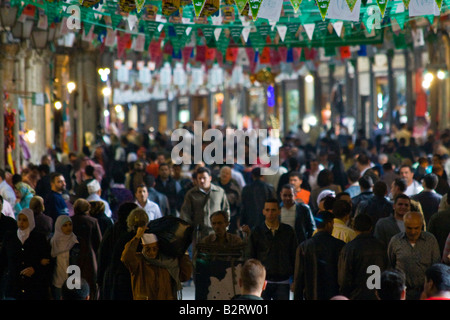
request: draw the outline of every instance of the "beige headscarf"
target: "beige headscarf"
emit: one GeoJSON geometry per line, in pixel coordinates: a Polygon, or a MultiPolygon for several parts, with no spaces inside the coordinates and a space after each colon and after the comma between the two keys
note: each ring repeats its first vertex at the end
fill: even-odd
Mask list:
{"type": "Polygon", "coordinates": [[[29,224],[28,228],[21,230],[19,227],[17,230],[17,235],[22,244],[27,240],[31,232],[35,227],[35,223],[34,214],[32,210],[28,208],[23,208],[19,213],[17,217],[18,219],[21,214],[26,216],[28,220],[29,224]]]}
{"type": "Polygon", "coordinates": [[[55,232],[53,236],[50,241],[51,245],[51,253],[52,257],[55,257],[61,253],[68,251],[78,242],[76,235],[72,232],[69,236],[63,233],[61,227],[67,222],[72,221],[70,217],[65,215],[59,215],[55,223],[55,232]]]}

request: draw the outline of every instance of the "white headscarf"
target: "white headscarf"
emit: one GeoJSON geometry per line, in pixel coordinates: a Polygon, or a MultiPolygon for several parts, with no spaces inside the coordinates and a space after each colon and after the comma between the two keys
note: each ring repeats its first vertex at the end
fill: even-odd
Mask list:
{"type": "Polygon", "coordinates": [[[55,257],[61,253],[68,251],[72,248],[74,244],[78,243],[77,237],[73,232],[68,235],[64,234],[61,229],[64,224],[72,221],[70,217],[66,215],[61,215],[56,219],[55,226],[55,231],[53,236],[50,241],[51,247],[52,247],[51,252],[52,257],[55,257]]]}
{"type": "Polygon", "coordinates": [[[18,213],[17,220],[21,214],[26,216],[29,224],[28,228],[21,230],[19,227],[17,230],[17,235],[22,244],[27,240],[31,232],[35,227],[35,223],[34,214],[32,210],[28,208],[24,208],[18,213]]]}

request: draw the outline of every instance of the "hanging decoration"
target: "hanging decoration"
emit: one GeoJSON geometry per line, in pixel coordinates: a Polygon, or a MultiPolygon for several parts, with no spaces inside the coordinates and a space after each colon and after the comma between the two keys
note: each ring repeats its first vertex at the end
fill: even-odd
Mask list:
{"type": "Polygon", "coordinates": [[[192,0],[193,5],[196,17],[199,17],[202,11],[205,4],[206,0],[192,0]]]}
{"type": "Polygon", "coordinates": [[[299,10],[301,2],[303,1],[301,0],[290,0],[290,2],[294,10],[294,13],[297,13],[298,9],[299,10]]]}
{"type": "Polygon", "coordinates": [[[4,114],[4,127],[5,145],[5,149],[12,148],[10,149],[15,149],[16,146],[14,134],[15,120],[16,111],[12,108],[6,108],[4,114]]]}
{"type": "Polygon", "coordinates": [[[330,0],[316,0],[317,4],[318,7],[323,20],[324,22],[327,13],[330,2],[330,0]]]}
{"type": "Polygon", "coordinates": [[[124,58],[129,50],[148,55],[158,68],[166,62],[175,61],[185,65],[189,62],[211,65],[216,62],[228,66],[239,61],[237,48],[241,48],[247,59],[247,70],[256,70],[261,61],[270,63],[276,66],[282,63],[296,63],[314,59],[313,48],[323,47],[329,55],[348,56],[348,50],[340,49],[357,45],[382,44],[386,29],[397,36],[391,37],[396,47],[408,47],[412,25],[410,21],[419,17],[426,21],[421,27],[425,29],[431,25],[444,21],[443,15],[447,15],[450,1],[436,0],[432,1],[386,0],[367,1],[357,0],[318,0],[312,1],[292,0],[286,1],[262,0],[164,0],[160,1],[130,0],[79,0],[49,1],[23,0],[10,3],[22,7],[18,16],[36,20],[36,24],[43,29],[55,28],[60,39],[56,40],[68,47],[74,44],[66,39],[69,35],[101,50],[115,50],[118,57],[124,58]],[[66,11],[68,5],[78,5],[80,9],[80,28],[70,29],[64,25],[71,16],[71,12],[66,11]],[[440,14],[442,19],[434,18],[440,14]]]}
{"type": "Polygon", "coordinates": [[[387,6],[388,0],[377,0],[377,3],[381,13],[382,17],[384,17],[385,11],[387,6]]]}
{"type": "Polygon", "coordinates": [[[247,4],[248,6],[248,0],[235,0],[235,3],[237,7],[238,11],[238,13],[242,14],[242,13],[245,8],[247,4]]]}
{"type": "Polygon", "coordinates": [[[248,0],[250,7],[250,9],[252,16],[254,22],[257,18],[260,7],[263,0],[248,0]]]}

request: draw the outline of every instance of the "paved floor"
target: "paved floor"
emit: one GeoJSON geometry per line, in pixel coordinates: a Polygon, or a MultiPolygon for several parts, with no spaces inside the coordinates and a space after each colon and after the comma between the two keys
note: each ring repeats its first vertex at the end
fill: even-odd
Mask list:
{"type": "Polygon", "coordinates": [[[187,283],[183,283],[182,298],[182,300],[195,300],[195,286],[193,281],[189,282],[191,283],[185,282],[187,283]]]}

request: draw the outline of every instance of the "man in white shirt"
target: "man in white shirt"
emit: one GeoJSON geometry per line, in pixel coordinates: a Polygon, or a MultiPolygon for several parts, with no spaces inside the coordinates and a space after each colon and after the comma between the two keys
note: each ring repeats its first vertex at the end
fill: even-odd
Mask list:
{"type": "Polygon", "coordinates": [[[148,190],[146,185],[144,184],[140,184],[136,189],[135,196],[136,200],[135,202],[137,205],[145,210],[149,218],[149,222],[150,221],[163,217],[159,206],[154,202],[148,199],[148,190]]]}
{"type": "Polygon", "coordinates": [[[409,165],[402,165],[399,170],[399,176],[407,180],[407,188],[404,193],[408,196],[410,197],[419,193],[423,190],[423,186],[418,181],[413,178],[414,177],[414,173],[412,169],[409,165]]]}
{"type": "Polygon", "coordinates": [[[105,214],[110,218],[112,218],[112,212],[110,208],[109,203],[105,200],[101,198],[101,192],[102,192],[100,184],[97,179],[93,179],[92,181],[87,184],[87,187],[89,195],[86,199],[88,201],[100,201],[104,203],[105,205],[105,214]]]}

